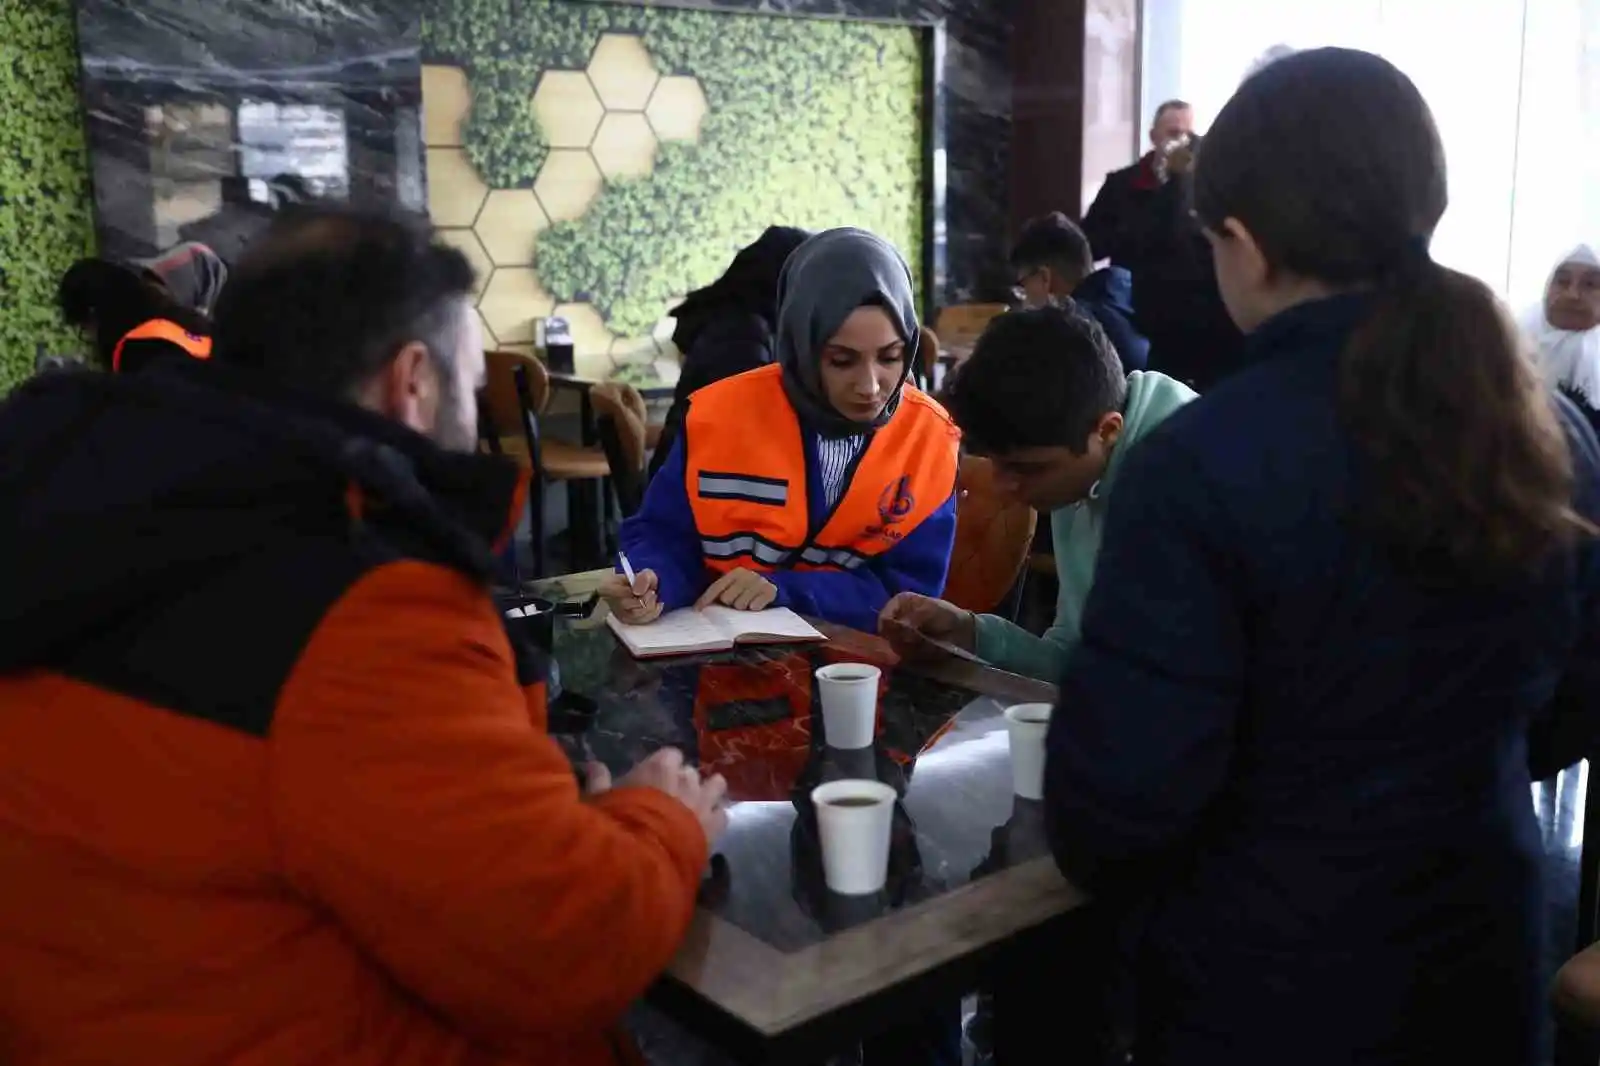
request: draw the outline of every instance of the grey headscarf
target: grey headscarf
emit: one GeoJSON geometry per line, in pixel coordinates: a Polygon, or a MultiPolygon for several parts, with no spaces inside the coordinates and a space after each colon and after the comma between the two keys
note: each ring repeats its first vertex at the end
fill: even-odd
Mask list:
{"type": "Polygon", "coordinates": [[[884,239],[861,229],[843,228],[821,232],[804,242],[787,260],[778,285],[779,306],[776,345],[786,395],[804,423],[828,439],[851,436],[885,424],[895,412],[914,359],[919,336],[909,268],[897,250],[884,239]],[[888,404],[869,428],[840,414],[828,400],[821,383],[820,358],[823,347],[855,309],[868,304],[882,304],[907,346],[901,377],[888,404]]]}

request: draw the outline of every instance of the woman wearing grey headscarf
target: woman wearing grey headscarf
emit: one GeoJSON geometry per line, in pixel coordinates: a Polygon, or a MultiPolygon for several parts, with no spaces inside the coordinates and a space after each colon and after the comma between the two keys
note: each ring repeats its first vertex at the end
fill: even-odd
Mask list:
{"type": "Polygon", "coordinates": [[[667,610],[720,604],[749,611],[779,606],[870,632],[888,598],[904,590],[937,596],[944,584],[954,537],[958,433],[941,407],[908,381],[919,333],[908,267],[890,243],[861,229],[835,229],[811,237],[790,256],[780,279],[775,364],[729,378],[694,393],[680,436],[647,492],[641,511],[623,525],[620,541],[636,580],[615,574],[601,590],[623,622],[645,623],[667,610]]]}

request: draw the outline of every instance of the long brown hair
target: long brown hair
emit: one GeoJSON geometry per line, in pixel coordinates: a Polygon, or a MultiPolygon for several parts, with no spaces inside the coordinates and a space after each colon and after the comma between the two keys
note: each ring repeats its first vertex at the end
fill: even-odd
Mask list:
{"type": "Polygon", "coordinates": [[[1374,290],[1373,307],[1341,355],[1339,408],[1342,420],[1371,466],[1370,490],[1356,505],[1361,524],[1408,560],[1441,566],[1454,575],[1503,576],[1535,567],[1553,550],[1595,530],[1572,509],[1573,463],[1554,399],[1527,358],[1508,315],[1484,283],[1431,261],[1426,246],[1448,203],[1443,149],[1430,111],[1412,81],[1386,60],[1365,52],[1328,48],[1287,55],[1250,77],[1218,116],[1200,152],[1194,187],[1196,215],[1215,233],[1231,217],[1248,229],[1274,270],[1341,288],[1374,290]]]}

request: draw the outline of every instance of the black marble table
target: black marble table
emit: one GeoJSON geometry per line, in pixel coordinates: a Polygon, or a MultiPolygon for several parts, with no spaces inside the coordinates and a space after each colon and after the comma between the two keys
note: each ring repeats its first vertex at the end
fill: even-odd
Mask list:
{"type": "MultiPolygon", "coordinates": [[[[827,645],[747,648],[733,653],[643,662],[631,658],[604,625],[592,619],[558,627],[554,648],[563,690],[552,711],[552,728],[575,759],[597,758],[618,775],[656,748],[675,745],[705,770],[723,773],[730,785],[730,828],[719,843],[688,938],[651,1000],[684,1026],[744,1062],[815,1058],[886,1027],[932,1000],[972,990],[984,962],[1014,938],[1060,919],[1087,900],[1053,868],[1036,805],[1014,798],[1002,709],[1010,703],[1053,699],[1054,687],[961,662],[915,671],[901,665],[879,638],[830,627],[827,645]],[[840,897],[824,887],[811,788],[839,777],[876,777],[901,793],[895,815],[888,886],[875,897],[840,897]],[[812,674],[818,666],[839,661],[872,662],[884,670],[878,741],[871,750],[841,751],[826,747],[812,674]]],[[[582,595],[592,575],[546,584],[545,594],[582,595]]]]}

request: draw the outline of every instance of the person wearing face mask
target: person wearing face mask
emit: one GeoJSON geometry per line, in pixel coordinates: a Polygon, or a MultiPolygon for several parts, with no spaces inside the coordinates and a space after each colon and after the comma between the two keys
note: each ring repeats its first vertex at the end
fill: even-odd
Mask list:
{"type": "Polygon", "coordinates": [[[776,364],[726,379],[693,394],[681,436],[647,491],[642,508],[621,529],[621,546],[635,572],[635,582],[613,574],[600,590],[623,622],[648,623],[666,610],[719,604],[752,611],[776,606],[868,631],[891,596],[908,590],[937,596],[944,585],[955,534],[955,482],[960,434],[940,405],[907,381],[919,333],[907,263],[887,241],[859,229],[836,229],[813,236],[791,255],[780,278],[776,364]]]}
{"type": "Polygon", "coordinates": [[[1533,345],[1536,361],[1547,383],[1578,405],[1593,426],[1600,428],[1600,258],[1591,245],[1581,244],[1566,254],[1556,265],[1548,281],[1542,302],[1529,310],[1522,318],[1522,329],[1533,345]]]}

